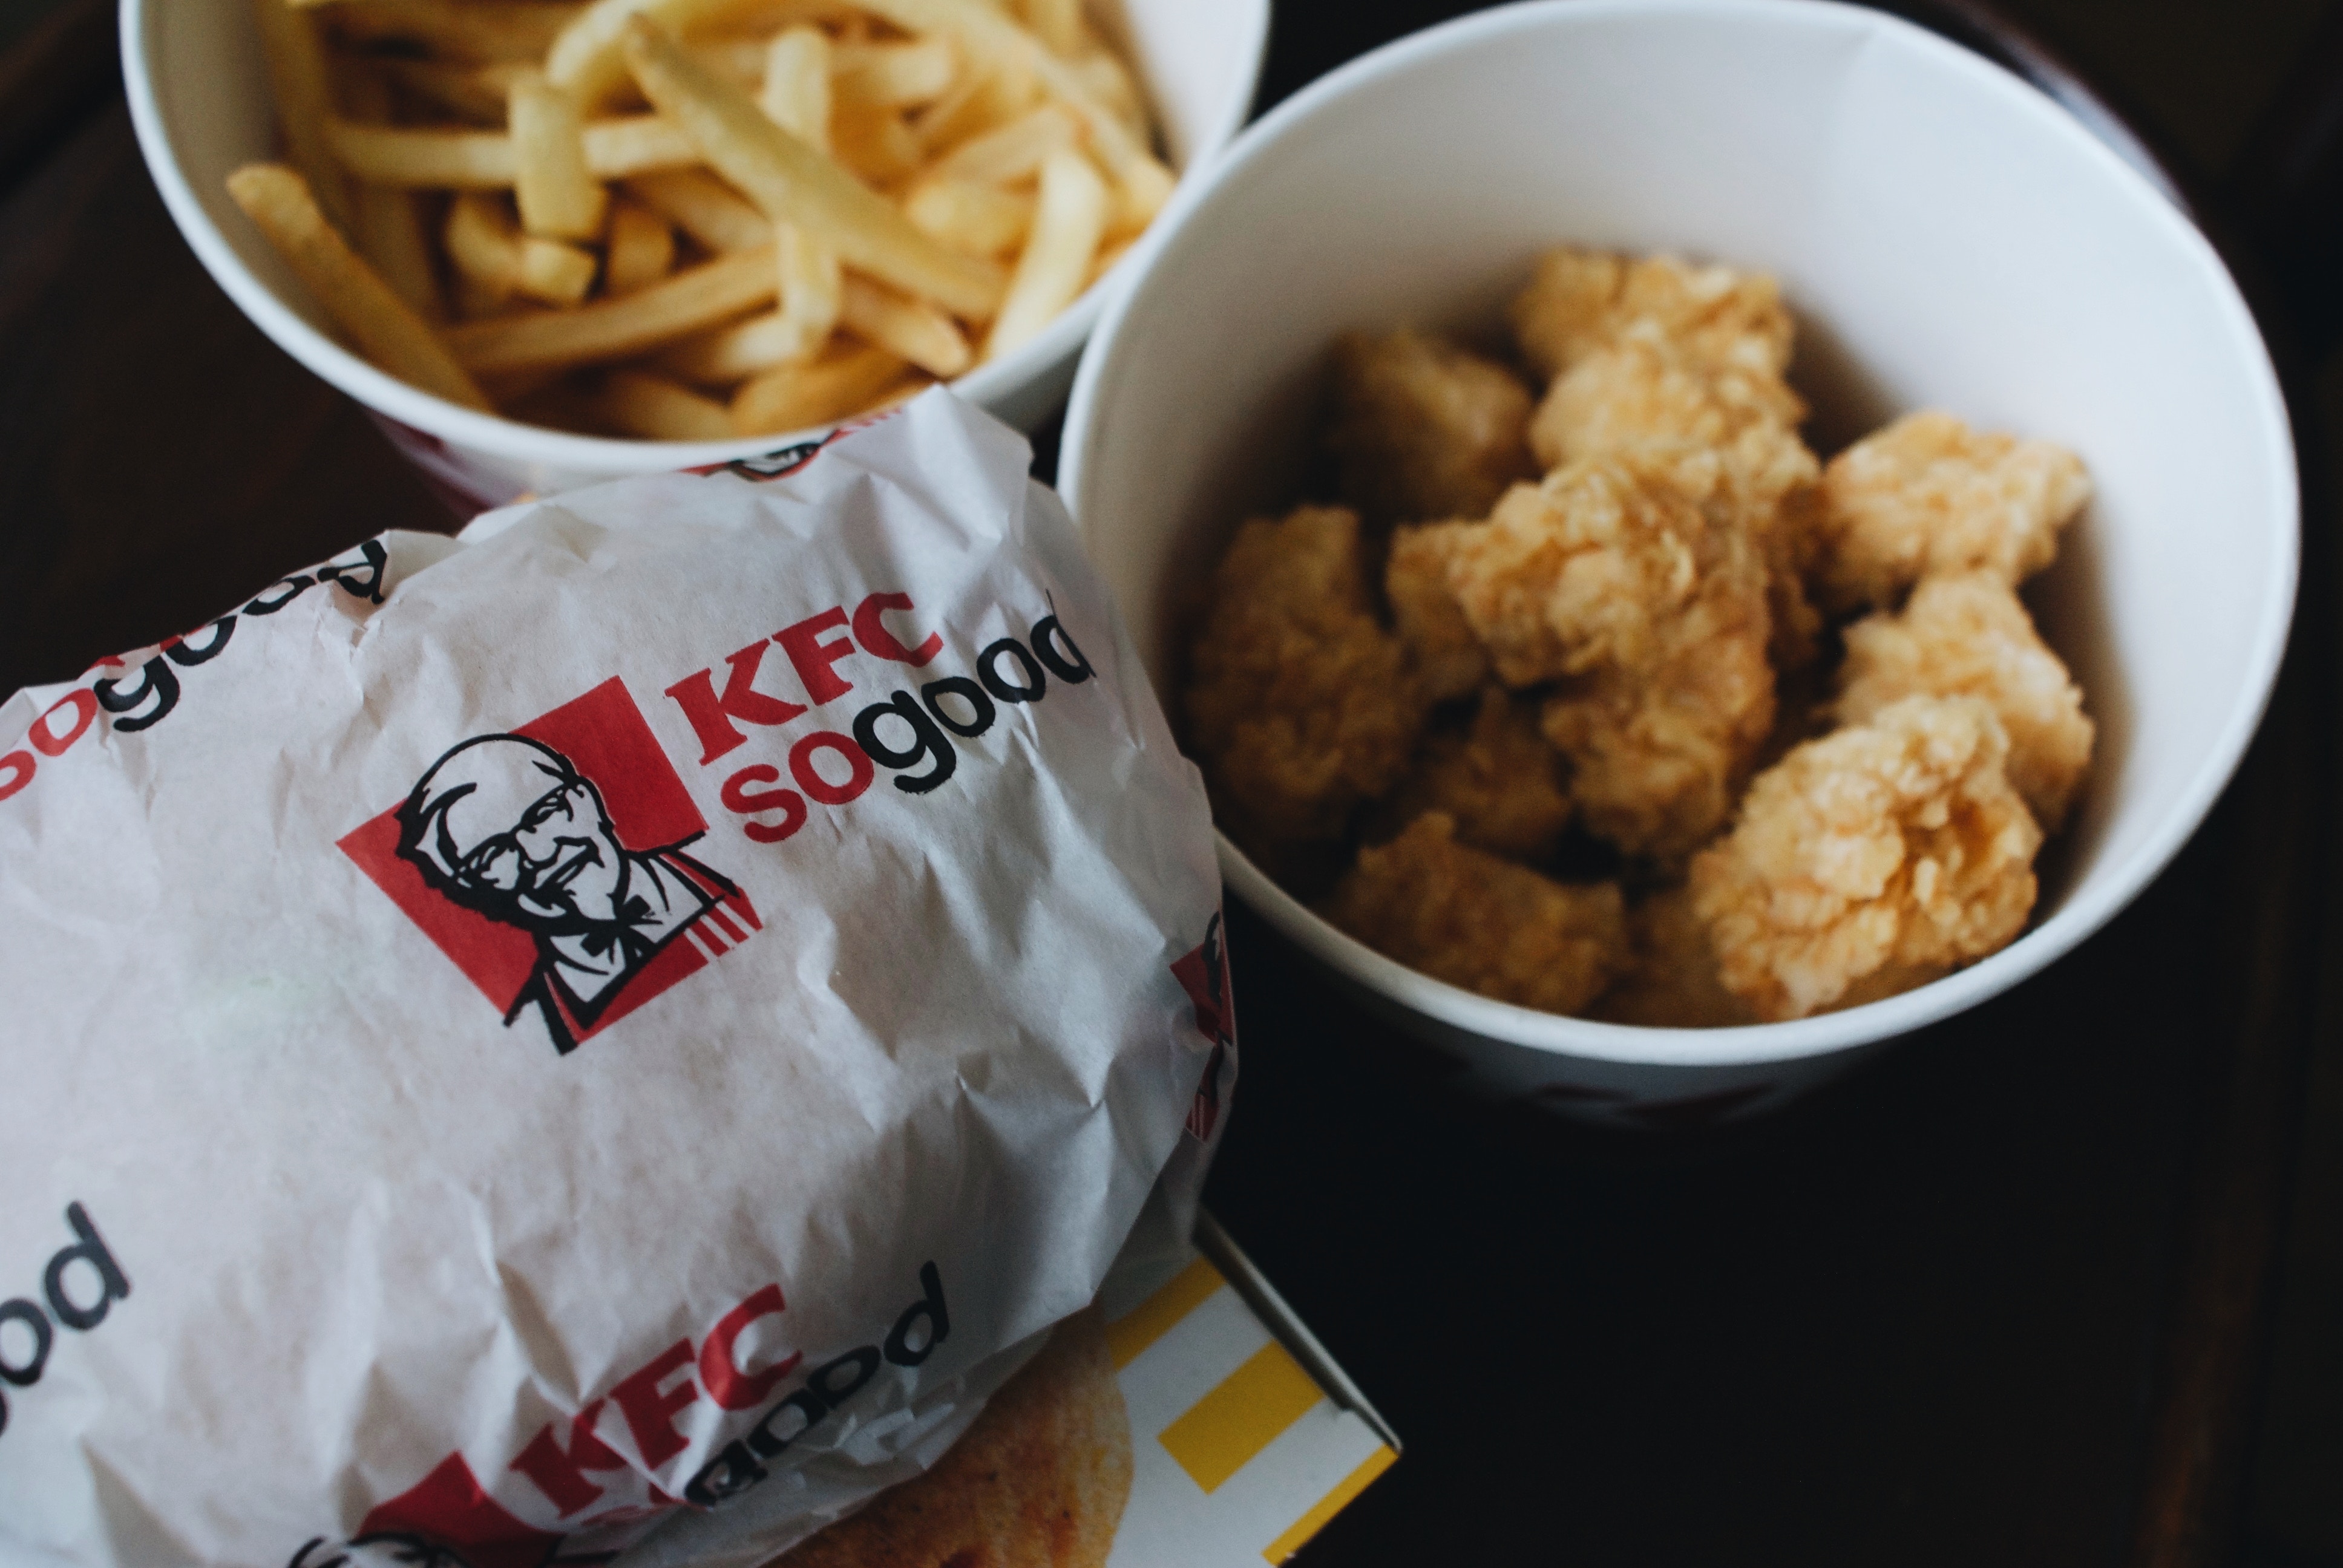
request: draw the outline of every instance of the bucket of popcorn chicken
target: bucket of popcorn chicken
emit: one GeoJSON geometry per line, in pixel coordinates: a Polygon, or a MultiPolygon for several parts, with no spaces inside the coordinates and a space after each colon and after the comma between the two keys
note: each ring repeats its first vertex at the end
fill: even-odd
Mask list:
{"type": "Polygon", "coordinates": [[[934,1462],[1058,1322],[1091,1303],[1115,1259],[1180,1255],[1235,1080],[1234,1029],[1205,805],[1104,594],[1015,434],[940,391],[877,422],[760,461],[623,481],[484,517],[458,539],[394,532],[269,586],[215,620],[0,709],[0,968],[13,1012],[0,1061],[0,1556],[13,1563],[259,1565],[395,1561],[510,1568],[639,1550],[672,1564],[762,1560],[934,1462]]]}
{"type": "Polygon", "coordinates": [[[1501,7],[1400,42],[1312,85],[1245,135],[1210,186],[1174,207],[1151,268],[1102,325],[1079,376],[1065,447],[1069,499],[1211,791],[1229,884],[1337,982],[1512,1100],[1632,1127],[1700,1124],[1776,1106],[1879,1044],[2011,988],[2107,921],[2174,853],[2220,791],[2258,720],[2289,622],[2297,559],[2297,495],[2285,411],[2256,328],[2217,256],[2170,199],[2032,87],[1896,18],[1833,5],[1584,4],[1501,7]]]}

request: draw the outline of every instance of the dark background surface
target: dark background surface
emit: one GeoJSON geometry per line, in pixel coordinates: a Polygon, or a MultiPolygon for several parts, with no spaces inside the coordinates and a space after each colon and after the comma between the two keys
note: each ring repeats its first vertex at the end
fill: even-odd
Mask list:
{"type": "MultiPolygon", "coordinates": [[[[1901,1047],[1788,1115],[1748,1130],[1634,1141],[1506,1120],[1455,1096],[1433,1058],[1367,1023],[1312,982],[1259,920],[1232,913],[1245,1077],[1210,1201],[1407,1441],[1406,1457],[1306,1551],[1305,1563],[2343,1563],[2343,1070],[2330,912],[2335,659],[2331,509],[2314,491],[2297,647],[2262,739],[2207,828],[2136,907],[2047,976],[1901,1047]]],[[[0,157],[0,688],[69,678],[96,656],[183,630],[271,578],[388,527],[447,527],[449,518],[356,409],[266,343],[195,265],[152,193],[110,82],[110,5],[1,0],[0,157]]],[[[2343,76],[2335,6],[2308,0],[2022,0],[2005,8],[2132,115],[2232,241],[2294,383],[2307,458],[2343,443],[2343,360],[2323,352],[2326,265],[2298,223],[2317,179],[2281,175],[2288,148],[2318,144],[2315,86],[2343,76]]],[[[1461,7],[1282,3],[1263,103],[1366,47],[1461,7]]]]}

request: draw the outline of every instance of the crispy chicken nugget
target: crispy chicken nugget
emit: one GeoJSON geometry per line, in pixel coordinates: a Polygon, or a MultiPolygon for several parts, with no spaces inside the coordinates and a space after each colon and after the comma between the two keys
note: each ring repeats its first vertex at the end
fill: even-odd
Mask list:
{"type": "Polygon", "coordinates": [[[1323,911],[1332,922],[1386,956],[1433,977],[1495,999],[1561,1013],[1577,1012],[1594,1000],[1625,961],[1626,943],[1622,899],[1615,882],[1570,887],[1454,841],[1454,821],[1443,813],[1429,811],[1386,846],[1362,849],[1356,865],[1337,888],[1323,911]]]}
{"type": "Polygon", "coordinates": [[[1562,780],[1563,759],[1541,731],[1535,708],[1496,688],[1488,688],[1468,729],[1434,732],[1420,749],[1416,767],[1401,784],[1391,804],[1397,821],[1407,822],[1434,809],[1453,819],[1459,841],[1513,859],[1534,862],[1551,856],[1574,811],[1562,780]]]}
{"type": "Polygon", "coordinates": [[[1906,417],[1848,447],[1825,467],[1821,486],[1815,587],[1826,608],[1839,612],[1864,605],[1886,606],[1922,577],[1985,568],[2013,586],[2052,562],[2058,533],[2091,497],[2091,483],[2079,457],[2052,443],[1976,431],[1947,413],[1925,411],[1906,417]]]}
{"type": "Polygon", "coordinates": [[[1516,485],[1497,505],[1487,522],[1447,538],[1449,587],[1503,683],[1516,688],[1608,668],[1638,669],[1657,662],[1675,624],[1715,578],[1751,575],[1762,595],[1762,568],[1731,530],[1715,527],[1684,476],[1704,472],[1714,482],[1716,462],[1699,454],[1602,453],[1555,471],[1538,485],[1516,485]]]}
{"type": "Polygon", "coordinates": [[[1435,337],[1403,329],[1380,337],[1349,333],[1336,346],[1329,446],[1336,459],[1341,494],[1371,525],[1484,514],[1511,483],[1536,476],[1525,436],[1532,403],[1528,390],[1505,367],[1435,337]]]}
{"type": "Polygon", "coordinates": [[[2009,738],[2008,777],[2046,833],[2060,826],[2091,758],[2096,728],[2082,709],[2082,693],[2057,656],[2044,643],[2015,590],[1991,571],[1924,578],[1900,615],[1879,612],[1847,628],[1836,712],[1843,722],[1862,723],[1895,701],[1915,695],[1976,697],[1991,706],[2009,738]]]}
{"type": "Polygon", "coordinates": [[[1695,913],[1689,886],[1678,884],[1658,890],[1641,900],[1627,913],[1631,956],[1628,970],[1604,993],[1594,1015],[1606,1021],[1651,1027],[1684,1028],[1734,1027],[1760,1021],[1746,1003],[1725,988],[1707,929],[1695,913]]]}
{"type": "Polygon", "coordinates": [[[1555,379],[1540,407],[1529,436],[1538,458],[1551,467],[1601,452],[1693,450],[1715,454],[1715,478],[1691,478],[1715,514],[1758,540],[1766,557],[1774,625],[1774,657],[1784,668],[1804,666],[1815,654],[1822,619],[1805,597],[1803,580],[1813,558],[1813,493],[1821,467],[1796,431],[1805,405],[1777,374],[1734,366],[1704,367],[1642,327],[1584,356],[1555,379]]]}
{"type": "Polygon", "coordinates": [[[1546,702],[1541,719],[1544,733],[1572,763],[1571,792],[1588,829],[1629,852],[1673,862],[1699,847],[1721,828],[1772,727],[1776,709],[1775,679],[1766,656],[1769,627],[1763,573],[1744,543],[1744,564],[1715,574],[1666,631],[1663,656],[1646,669],[1609,668],[1566,685],[1546,702]]]}
{"type": "Polygon", "coordinates": [[[1387,792],[1405,769],[1427,709],[1403,644],[1380,628],[1372,615],[1356,515],[1346,508],[1302,507],[1283,519],[1245,522],[1213,576],[1210,610],[1193,646],[1186,707],[1192,737],[1212,781],[1239,810],[1234,829],[1265,840],[1335,838],[1354,805],[1387,792]]]}
{"type": "Polygon", "coordinates": [[[1412,651],[1423,691],[1433,701],[1445,701],[1470,694],[1489,678],[1489,658],[1448,583],[1449,563],[1458,546],[1478,524],[1472,521],[1452,521],[1395,530],[1386,561],[1385,592],[1399,635],[1412,651]]]}
{"type": "Polygon", "coordinates": [[[1544,256],[1531,282],[1511,307],[1510,318],[1524,358],[1544,377],[1558,376],[1588,353],[1641,327],[1700,364],[1779,377],[1789,365],[1795,328],[1774,279],[1763,274],[1743,273],[1720,266],[1696,266],[1667,255],[1633,260],[1614,254],[1564,246],[1544,256]]]}
{"type": "Polygon", "coordinates": [[[1972,698],[1913,697],[1890,705],[1859,724],[1800,747],[1752,782],[1731,835],[1694,859],[1690,879],[1696,912],[1709,929],[1725,985],[1770,1020],[1801,1018],[1821,1008],[1883,996],[1996,950],[2022,930],[2037,892],[2032,863],[2043,834],[2006,774],[2009,741],[1989,706],[1972,698]]]}

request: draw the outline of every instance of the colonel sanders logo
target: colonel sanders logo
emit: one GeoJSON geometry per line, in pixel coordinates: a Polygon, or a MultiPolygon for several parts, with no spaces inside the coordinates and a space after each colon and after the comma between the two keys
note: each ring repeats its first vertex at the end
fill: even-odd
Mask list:
{"type": "Polygon", "coordinates": [[[684,850],[704,834],[706,824],[621,684],[613,680],[514,732],[471,737],[447,750],[423,773],[402,803],[343,839],[341,847],[503,1010],[508,1026],[534,1010],[562,1053],[595,1032],[731,950],[760,928],[757,914],[740,888],[684,850]]]}

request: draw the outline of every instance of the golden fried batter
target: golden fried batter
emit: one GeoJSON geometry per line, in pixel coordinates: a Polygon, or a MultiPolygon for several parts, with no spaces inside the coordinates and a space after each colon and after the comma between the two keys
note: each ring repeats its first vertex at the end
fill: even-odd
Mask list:
{"type": "Polygon", "coordinates": [[[2032,863],[2042,833],[2005,772],[2009,741],[1989,707],[1975,699],[1916,697],[1892,704],[1862,723],[1802,746],[1751,783],[1732,834],[1694,859],[1691,882],[1696,912],[1709,929],[1725,984],[1767,1020],[1796,1019],[1830,1005],[1875,999],[1998,950],[2022,929],[2036,895],[2032,863]]]}
{"type": "Polygon", "coordinates": [[[1133,1462],[1127,1413],[1098,1312],[1092,1308],[1058,1323],[1043,1349],[995,1393],[971,1426],[926,1473],[880,1494],[861,1511],[823,1531],[772,1563],[768,1568],[1103,1568],[1132,1489],[1133,1462]]]}
{"type": "Polygon", "coordinates": [[[1377,625],[1371,613],[1356,515],[1346,509],[1302,507],[1282,520],[1253,519],[1243,525],[1214,575],[1209,612],[1193,646],[1186,707],[1192,739],[1214,784],[1235,809],[1227,826],[1247,844],[1339,837],[1354,805],[1384,793],[1404,771],[1427,709],[1403,646],[1377,625]]]}
{"type": "Polygon", "coordinates": [[[1388,845],[1362,849],[1355,867],[1338,886],[1323,912],[1332,923],[1386,956],[1448,982],[1498,1000],[1561,1013],[1579,1012],[1598,995],[1625,960],[1626,942],[1621,895],[1615,883],[1570,887],[1455,842],[1453,819],[1430,811],[1388,845]]]}
{"type": "Polygon", "coordinates": [[[1811,566],[1813,498],[1820,466],[1796,432],[1805,407],[1778,375],[1729,366],[1708,367],[1642,329],[1586,354],[1554,380],[1533,423],[1530,439],[1539,459],[1553,467],[1597,452],[1696,450],[1719,459],[1684,477],[1716,517],[1757,539],[1767,560],[1775,662],[1784,668],[1804,666],[1815,655],[1821,618],[1805,599],[1802,579],[1811,566]]]}
{"type": "Polygon", "coordinates": [[[1706,367],[1734,367],[1756,374],[1779,377],[1790,362],[1794,327],[1773,278],[1715,266],[1699,266],[1665,255],[1633,260],[1610,253],[1564,246],[1543,256],[1532,282],[1512,304],[1510,318],[1525,360],[1544,377],[1559,375],[1586,354],[1641,327],[1706,367]]]}
{"type": "Polygon", "coordinates": [[[1516,486],[1497,504],[1487,524],[1463,529],[1449,540],[1448,585],[1503,681],[1514,688],[1608,668],[1642,668],[1657,660],[1669,628],[1717,574],[1736,570],[1746,556],[1728,531],[1718,529],[1682,481],[1683,472],[1702,461],[1696,455],[1658,457],[1636,452],[1598,455],[1556,471],[1537,486],[1516,486]]]}
{"type": "Polygon", "coordinates": [[[1513,859],[1534,862],[1551,856],[1572,815],[1572,801],[1561,783],[1562,759],[1542,734],[1534,708],[1494,687],[1485,689],[1469,729],[1433,732],[1420,749],[1418,763],[1394,795],[1391,807],[1397,822],[1412,821],[1426,811],[1437,810],[1453,819],[1459,841],[1513,859]]]}
{"type": "Polygon", "coordinates": [[[1341,493],[1371,525],[1484,514],[1511,483],[1536,475],[1524,437],[1532,406],[1529,393],[1507,368],[1436,337],[1403,329],[1378,337],[1349,333],[1337,344],[1329,445],[1336,458],[1341,493]]]}
{"type": "Polygon", "coordinates": [[[2050,442],[1974,431],[1951,415],[1926,410],[1906,417],[1850,447],[1825,467],[1821,487],[1815,583],[1820,597],[1832,610],[1893,604],[1906,588],[1927,576],[1985,568],[2013,585],[2051,563],[2058,533],[2092,494],[2089,477],[2077,455],[2050,442]]]}
{"type": "Polygon", "coordinates": [[[1877,613],[1847,628],[1836,711],[1844,722],[1861,723],[1893,702],[1913,695],[1976,697],[1990,705],[2010,739],[2008,776],[2046,833],[2060,826],[2091,757],[2095,729],[2082,709],[2082,694],[2057,657],[2041,639],[2016,592],[1996,573],[1979,571],[1923,579],[1900,615],[1877,613]]]}
{"type": "Polygon", "coordinates": [[[1654,891],[1628,910],[1632,956],[1629,969],[1604,996],[1594,1015],[1605,1021],[1663,1028],[1734,1027],[1760,1021],[1746,1003],[1724,987],[1707,930],[1694,912],[1689,888],[1679,883],[1654,891]]]}
{"type": "Polygon", "coordinates": [[[1444,701],[1466,695],[1483,685],[1489,677],[1489,658],[1448,584],[1449,563],[1456,546],[1477,523],[1458,521],[1397,529],[1393,537],[1385,569],[1385,591],[1398,633],[1413,655],[1418,678],[1425,695],[1434,701],[1444,701]]]}

